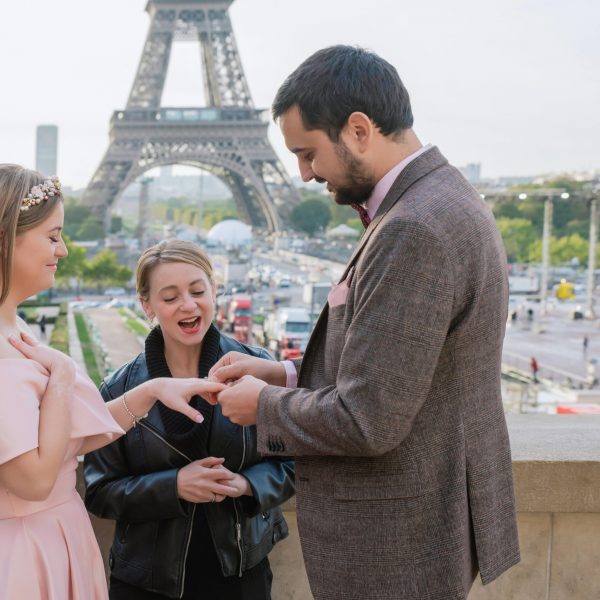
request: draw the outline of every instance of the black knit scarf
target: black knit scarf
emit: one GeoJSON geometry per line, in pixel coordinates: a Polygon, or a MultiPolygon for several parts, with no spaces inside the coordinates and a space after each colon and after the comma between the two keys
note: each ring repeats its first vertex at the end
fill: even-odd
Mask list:
{"type": "MultiPolygon", "coordinates": [[[[208,448],[213,410],[212,406],[198,396],[194,396],[190,403],[195,408],[204,416],[204,421],[200,423],[195,423],[187,417],[178,412],[172,410],[159,402],[158,406],[165,429],[167,441],[190,458],[196,460],[208,456],[208,448]]],[[[158,325],[150,333],[146,339],[145,346],[145,355],[148,371],[151,379],[162,377],[172,377],[171,373],[167,364],[164,351],[164,340],[161,329],[158,325]]],[[[208,375],[210,368],[217,362],[220,342],[220,334],[212,323],[203,340],[198,369],[198,376],[202,378],[208,375]]]]}

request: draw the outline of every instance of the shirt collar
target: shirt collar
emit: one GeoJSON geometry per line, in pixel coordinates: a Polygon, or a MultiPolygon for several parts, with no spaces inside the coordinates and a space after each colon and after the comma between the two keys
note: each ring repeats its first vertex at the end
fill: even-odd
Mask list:
{"type": "Polygon", "coordinates": [[[417,151],[406,157],[386,173],[375,186],[369,198],[366,203],[366,209],[371,220],[373,219],[385,197],[392,186],[394,182],[405,167],[423,153],[432,148],[432,144],[427,144],[418,149],[417,151]]]}

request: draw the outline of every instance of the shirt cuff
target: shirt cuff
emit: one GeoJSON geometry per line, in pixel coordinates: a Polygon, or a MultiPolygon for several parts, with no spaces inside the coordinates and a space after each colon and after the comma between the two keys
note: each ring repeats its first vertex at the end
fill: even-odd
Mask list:
{"type": "Polygon", "coordinates": [[[289,360],[284,360],[286,361],[281,361],[285,369],[286,373],[286,388],[297,388],[298,378],[297,372],[293,362],[289,360]]]}

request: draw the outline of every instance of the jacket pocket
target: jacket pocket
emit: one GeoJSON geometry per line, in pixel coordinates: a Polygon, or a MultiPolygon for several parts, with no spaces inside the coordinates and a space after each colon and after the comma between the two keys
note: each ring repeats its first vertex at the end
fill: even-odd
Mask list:
{"type": "Polygon", "coordinates": [[[392,475],[362,476],[355,477],[345,476],[337,478],[334,483],[334,498],[341,500],[369,500],[403,498],[412,498],[421,495],[421,482],[417,472],[409,471],[396,476],[392,475]]]}

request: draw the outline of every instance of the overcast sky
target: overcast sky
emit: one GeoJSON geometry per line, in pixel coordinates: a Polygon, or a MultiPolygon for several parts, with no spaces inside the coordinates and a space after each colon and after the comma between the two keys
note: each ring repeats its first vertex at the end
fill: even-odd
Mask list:
{"type": "MultiPolygon", "coordinates": [[[[455,165],[481,161],[483,176],[522,175],[600,168],[600,2],[594,0],[368,0],[235,0],[230,13],[255,106],[268,108],[280,83],[304,58],[321,47],[337,43],[357,44],[374,50],[395,65],[411,95],[415,117],[415,130],[423,141],[435,143],[455,165]]],[[[68,186],[86,186],[108,145],[108,124],[112,112],[125,106],[149,24],[143,0],[0,0],[0,161],[34,166],[36,124],[51,123],[59,126],[59,175],[68,186]]],[[[174,48],[163,105],[196,105],[201,103],[200,62],[194,44],[178,44],[174,48]]],[[[270,139],[293,176],[298,174],[292,157],[287,154],[277,126],[271,126],[270,139]]]]}

